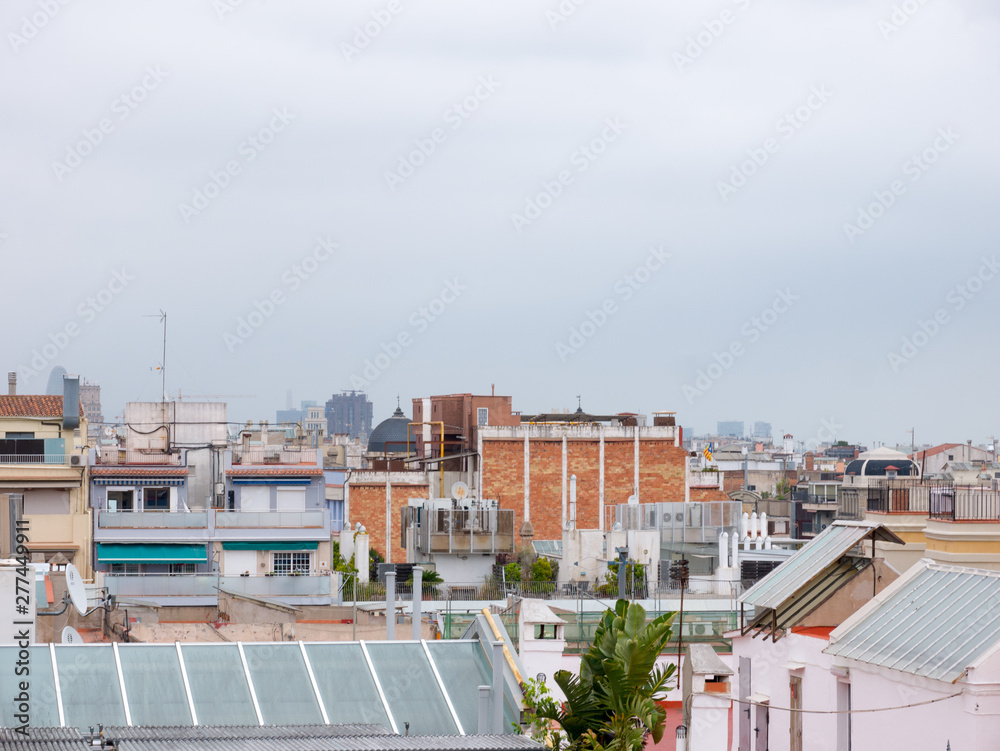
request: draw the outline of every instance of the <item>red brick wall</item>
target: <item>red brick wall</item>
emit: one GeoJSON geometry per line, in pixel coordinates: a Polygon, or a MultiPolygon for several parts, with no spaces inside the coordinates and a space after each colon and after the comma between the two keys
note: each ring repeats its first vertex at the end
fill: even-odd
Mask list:
{"type": "Polygon", "coordinates": [[[732,500],[718,488],[692,488],[690,492],[690,501],[695,502],[724,501],[732,500]]]}
{"type": "MultiPolygon", "coordinates": [[[[562,440],[551,440],[530,440],[530,512],[536,540],[562,539],[562,440]]],[[[519,529],[523,519],[523,441],[486,440],[483,445],[483,496],[498,499],[501,507],[515,510],[515,525],[519,529]]],[[[640,495],[643,502],[684,501],[686,452],[669,441],[641,440],[640,445],[640,495]]],[[[595,529],[599,527],[599,507],[600,451],[599,440],[568,440],[567,445],[567,475],[577,474],[577,525],[579,529],[595,529]]],[[[634,490],[634,440],[605,440],[605,504],[625,503],[634,490]]]]}
{"type": "Polygon", "coordinates": [[[628,497],[634,493],[634,440],[609,441],[605,440],[605,504],[627,503],[628,497]]]}
{"type": "Polygon", "coordinates": [[[482,470],[483,498],[498,500],[500,508],[514,510],[516,533],[523,521],[524,494],[523,479],[524,475],[523,468],[523,441],[483,441],[482,470]]]}
{"type": "Polygon", "coordinates": [[[640,462],[639,494],[641,503],[662,502],[683,502],[685,498],[685,465],[687,453],[683,448],[673,446],[671,441],[640,441],[640,462]]]}
{"type": "MultiPolygon", "coordinates": [[[[569,441],[567,445],[568,463],[567,476],[577,475],[577,529],[599,529],[599,509],[600,449],[598,441],[569,441]]],[[[567,502],[569,498],[567,490],[567,502]]]]}
{"type": "MultiPolygon", "coordinates": [[[[385,521],[386,483],[369,483],[358,485],[351,483],[350,488],[350,523],[361,522],[367,529],[370,541],[370,546],[386,557],[385,521]]],[[[392,516],[391,523],[392,561],[397,563],[406,561],[406,550],[401,546],[400,533],[400,509],[405,506],[411,497],[429,498],[429,486],[425,484],[394,484],[392,488],[392,516]]]]}
{"type": "Polygon", "coordinates": [[[530,515],[536,540],[549,540],[562,539],[562,439],[545,441],[537,440],[529,441],[530,461],[530,515]]]}

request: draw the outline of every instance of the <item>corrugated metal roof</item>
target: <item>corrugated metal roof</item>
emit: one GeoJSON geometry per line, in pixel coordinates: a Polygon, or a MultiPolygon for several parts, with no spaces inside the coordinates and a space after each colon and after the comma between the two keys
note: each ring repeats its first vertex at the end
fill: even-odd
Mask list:
{"type": "MultiPolygon", "coordinates": [[[[154,727],[104,728],[104,738],[119,751],[487,751],[532,750],[543,749],[542,745],[522,735],[405,736],[388,733],[378,726],[362,725],[297,726],[154,727]]],[[[74,728],[31,727],[28,738],[11,729],[0,729],[0,742],[5,751],[90,751],[89,734],[82,734],[74,728]]]]}
{"type": "Polygon", "coordinates": [[[903,543],[898,537],[877,523],[837,520],[819,535],[800,549],[787,560],[762,579],[739,598],[739,603],[759,608],[778,609],[812,581],[821,575],[860,542],[869,537],[892,542],[903,543]]]}
{"type": "Polygon", "coordinates": [[[889,587],[878,599],[878,604],[861,611],[832,633],[832,644],[825,649],[827,653],[921,676],[954,683],[986,652],[1000,642],[1000,572],[940,565],[925,559],[889,587]]]}

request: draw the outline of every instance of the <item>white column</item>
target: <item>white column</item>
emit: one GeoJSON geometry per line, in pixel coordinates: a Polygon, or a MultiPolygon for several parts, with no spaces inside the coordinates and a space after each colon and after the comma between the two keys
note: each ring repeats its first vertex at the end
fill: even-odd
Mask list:
{"type": "Polygon", "coordinates": [[[524,476],[523,480],[524,492],[524,521],[530,521],[530,449],[528,428],[525,426],[524,443],[524,476]]]}
{"type": "Polygon", "coordinates": [[[632,490],[641,503],[641,500],[639,482],[639,458],[640,454],[639,433],[639,427],[637,424],[634,428],[634,490],[632,490]]]}
{"type": "Polygon", "coordinates": [[[391,540],[392,518],[392,494],[391,477],[389,471],[386,474],[386,499],[385,544],[384,558],[386,563],[392,563],[392,545],[391,540]]]}
{"type": "Polygon", "coordinates": [[[567,507],[568,503],[567,497],[568,493],[568,476],[567,471],[568,465],[567,442],[567,437],[564,435],[562,439],[562,508],[561,523],[564,525],[568,517],[568,511],[567,507]]]}
{"type": "Polygon", "coordinates": [[[598,428],[599,434],[599,486],[598,490],[599,494],[599,530],[603,531],[605,527],[605,456],[604,427],[602,423],[598,428]]]}

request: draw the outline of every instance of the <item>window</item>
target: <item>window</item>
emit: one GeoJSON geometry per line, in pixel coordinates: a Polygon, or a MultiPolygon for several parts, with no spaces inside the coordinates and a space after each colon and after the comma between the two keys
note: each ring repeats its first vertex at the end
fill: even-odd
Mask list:
{"type": "Polygon", "coordinates": [[[948,456],[948,460],[951,461],[955,460],[954,459],[954,455],[953,454],[949,454],[948,456]]]}
{"type": "Polygon", "coordinates": [[[134,490],[112,490],[108,489],[108,496],[107,507],[109,511],[122,512],[131,512],[135,510],[134,505],[134,490]]]}
{"type": "Polygon", "coordinates": [[[484,426],[488,425],[488,408],[483,408],[479,407],[481,408],[477,408],[477,426],[484,426]]]}
{"type": "Polygon", "coordinates": [[[185,574],[192,574],[196,573],[197,564],[191,563],[173,563],[169,565],[168,573],[172,575],[185,574]]]}
{"type": "Polygon", "coordinates": [[[110,565],[110,573],[115,574],[125,574],[136,575],[142,573],[142,564],[136,563],[114,563],[110,565]]]}
{"type": "Polygon", "coordinates": [[[284,575],[296,573],[308,574],[310,570],[310,553],[306,552],[274,552],[272,555],[272,569],[275,574],[284,575]]]}
{"type": "Polygon", "coordinates": [[[169,487],[147,487],[143,489],[144,507],[144,511],[170,511],[170,496],[169,487]]]}
{"type": "Polygon", "coordinates": [[[34,432],[6,432],[5,437],[8,440],[31,440],[35,438],[34,432]]]}

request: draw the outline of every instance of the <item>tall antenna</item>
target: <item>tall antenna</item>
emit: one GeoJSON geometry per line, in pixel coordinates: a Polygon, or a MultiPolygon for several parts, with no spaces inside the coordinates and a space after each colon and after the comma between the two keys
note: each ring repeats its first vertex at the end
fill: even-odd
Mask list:
{"type": "Polygon", "coordinates": [[[163,348],[161,366],[161,387],[162,389],[161,402],[165,402],[167,398],[167,394],[165,386],[165,372],[166,350],[166,334],[167,314],[161,309],[158,314],[148,315],[143,317],[158,317],[163,325],[163,348]]]}

